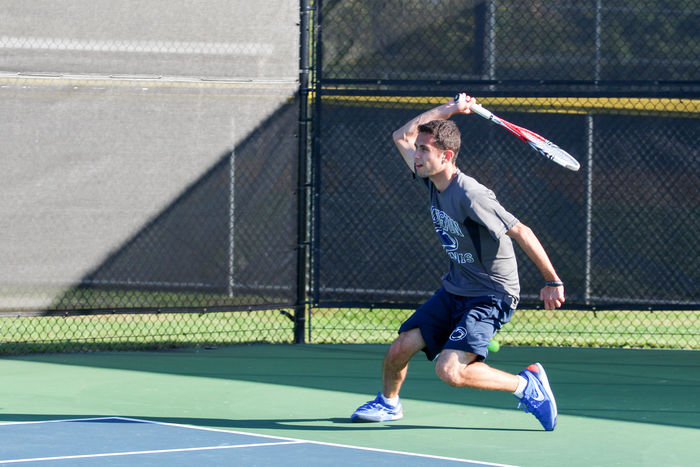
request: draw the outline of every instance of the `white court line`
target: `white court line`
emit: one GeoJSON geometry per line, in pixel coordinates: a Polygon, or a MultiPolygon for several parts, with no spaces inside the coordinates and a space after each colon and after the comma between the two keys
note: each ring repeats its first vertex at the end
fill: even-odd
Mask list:
{"type": "Polygon", "coordinates": [[[258,43],[254,42],[246,43],[198,42],[168,41],[105,40],[85,40],[64,38],[0,36],[0,48],[9,49],[48,50],[71,51],[143,53],[174,54],[232,55],[237,56],[271,56],[274,51],[274,45],[270,43],[258,43]]]}
{"type": "Polygon", "coordinates": [[[102,417],[83,418],[65,419],[47,420],[31,421],[9,422],[0,422],[0,426],[15,425],[43,424],[56,423],[68,422],[87,421],[110,420],[115,419],[120,419],[120,417],[110,416],[106,416],[102,417]]]}
{"type": "Polygon", "coordinates": [[[258,447],[299,444],[312,444],[356,450],[393,454],[440,460],[445,460],[464,463],[476,463],[484,466],[499,467],[519,467],[512,465],[486,462],[482,461],[447,457],[391,450],[364,447],[300,439],[221,429],[147,420],[126,417],[111,416],[105,417],[78,419],[54,420],[27,422],[15,422],[5,423],[0,425],[27,424],[85,421],[106,420],[120,420],[168,426],[205,431],[243,435],[262,438],[283,440],[275,443],[260,443],[241,445],[175,449],[169,450],[139,451],[132,452],[83,455],[30,459],[0,460],[0,464],[5,463],[17,463],[35,461],[71,459],[97,457],[121,456],[130,455],[208,450],[221,449],[232,449],[240,447],[258,447]]]}
{"type": "Polygon", "coordinates": [[[97,458],[138,455],[170,453],[189,452],[213,450],[234,449],[241,448],[297,444],[301,444],[304,442],[296,442],[284,441],[275,443],[260,443],[236,445],[224,446],[208,446],[188,448],[169,449],[159,450],[133,451],[104,453],[50,457],[36,458],[16,459],[4,460],[0,459],[0,464],[20,463],[29,462],[49,461],[74,459],[97,458]]]}
{"type": "MultiPolygon", "coordinates": [[[[164,422],[153,421],[122,417],[110,417],[117,419],[146,423],[149,423],[193,429],[226,433],[232,433],[236,434],[277,439],[301,443],[313,444],[334,447],[382,453],[393,454],[432,459],[452,461],[466,463],[474,463],[486,466],[499,467],[519,467],[512,465],[486,462],[482,461],[455,458],[391,450],[356,446],[293,438],[265,435],[254,433],[220,429],[164,422]]],[[[268,444],[261,444],[261,446],[270,445],[274,443],[268,444]]]]}

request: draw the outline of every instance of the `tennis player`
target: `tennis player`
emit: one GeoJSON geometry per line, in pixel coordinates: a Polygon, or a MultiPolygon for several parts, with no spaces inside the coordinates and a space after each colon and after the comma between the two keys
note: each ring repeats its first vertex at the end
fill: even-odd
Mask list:
{"type": "Polygon", "coordinates": [[[459,114],[469,114],[474,99],[464,93],[457,101],[453,100],[420,114],[393,133],[393,139],[408,166],[428,189],[432,221],[449,262],[449,271],[442,277],[442,286],[401,325],[397,337],[386,353],[383,364],[383,387],[375,399],[359,407],[351,416],[351,420],[374,422],[397,420],[404,417],[399,392],[407,374],[408,361],[421,349],[430,361],[435,361],[437,377],[452,386],[512,392],[519,401],[518,406],[535,416],[546,430],[553,430],[557,422],[557,406],[544,369],[540,363],[531,364],[517,375],[504,372],[485,364],[489,342],[502,325],[509,321],[518,303],[520,288],[516,259],[511,239],[515,240],[541,272],[545,284],[539,293],[546,309],[558,309],[565,300],[563,285],[544,249],[532,230],[503,208],[492,191],[459,170],[455,163],[461,143],[461,134],[450,117],[459,114]]]}

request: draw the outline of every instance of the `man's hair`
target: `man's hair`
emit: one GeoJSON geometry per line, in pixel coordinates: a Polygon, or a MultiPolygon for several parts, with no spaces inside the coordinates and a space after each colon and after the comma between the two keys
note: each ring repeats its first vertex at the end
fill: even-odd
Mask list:
{"type": "Polygon", "coordinates": [[[440,149],[453,151],[454,155],[453,160],[456,159],[461,143],[461,136],[460,131],[454,121],[450,120],[434,120],[418,126],[419,133],[425,133],[433,135],[436,144],[440,149]]]}

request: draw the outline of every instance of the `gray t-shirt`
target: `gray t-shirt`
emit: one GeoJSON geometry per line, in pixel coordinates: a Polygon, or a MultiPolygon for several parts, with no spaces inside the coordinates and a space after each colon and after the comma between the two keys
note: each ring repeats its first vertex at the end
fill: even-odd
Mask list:
{"type": "Polygon", "coordinates": [[[459,171],[443,192],[438,192],[434,184],[427,178],[423,179],[430,191],[430,208],[434,227],[449,258],[449,272],[442,277],[443,287],[449,292],[457,295],[471,297],[486,295],[494,295],[509,302],[514,309],[517,304],[520,289],[516,258],[511,239],[505,234],[519,221],[501,206],[493,192],[472,178],[459,171]]]}

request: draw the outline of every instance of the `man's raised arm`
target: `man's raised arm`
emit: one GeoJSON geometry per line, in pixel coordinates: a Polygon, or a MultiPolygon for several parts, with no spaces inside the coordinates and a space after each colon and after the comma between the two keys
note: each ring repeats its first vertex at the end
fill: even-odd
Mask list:
{"type": "Polygon", "coordinates": [[[408,122],[400,128],[393,132],[393,140],[407,165],[413,172],[414,168],[413,154],[415,150],[415,142],[418,136],[418,127],[422,124],[435,120],[446,120],[456,114],[460,113],[469,114],[471,104],[475,102],[475,99],[463,94],[461,99],[457,102],[453,99],[439,106],[429,110],[419,115],[408,122]]]}

